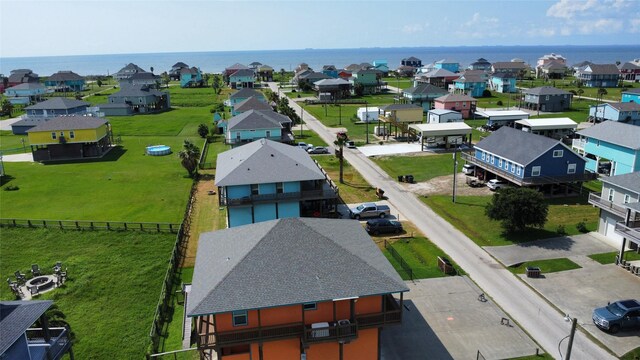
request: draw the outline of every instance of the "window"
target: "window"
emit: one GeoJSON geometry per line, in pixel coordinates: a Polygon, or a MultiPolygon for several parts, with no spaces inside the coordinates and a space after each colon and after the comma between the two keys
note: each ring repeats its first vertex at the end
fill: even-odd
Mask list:
{"type": "Polygon", "coordinates": [[[279,193],[283,193],[283,184],[282,182],[278,182],[277,184],[276,182],[276,193],[281,194],[279,193]]]}
{"type": "Polygon", "coordinates": [[[608,192],[608,201],[613,201],[615,192],[614,189],[610,188],[608,192]]]}
{"type": "Polygon", "coordinates": [[[247,311],[234,311],[232,312],[233,320],[233,326],[244,326],[248,324],[248,320],[247,311]]]}
{"type": "Polygon", "coordinates": [[[494,164],[494,155],[491,155],[491,164],[494,164]]]}
{"type": "Polygon", "coordinates": [[[272,131],[268,130],[265,132],[266,138],[270,138],[271,136],[271,132],[272,131]]]}
{"type": "Polygon", "coordinates": [[[547,101],[549,100],[549,96],[548,94],[545,98],[546,102],[547,101]]]}
{"type": "Polygon", "coordinates": [[[258,195],[259,193],[259,185],[257,184],[251,184],[251,195],[258,195]]]}
{"type": "Polygon", "coordinates": [[[625,194],[624,197],[623,203],[626,204],[628,204],[630,201],[630,196],[629,194],[625,194]]]}
{"type": "Polygon", "coordinates": [[[69,133],[69,137],[72,139],[76,138],[75,137],[75,135],[74,131],[70,131],[69,133]]]}
{"type": "Polygon", "coordinates": [[[517,175],[521,175],[521,168],[519,165],[516,169],[516,173],[517,175]]]}
{"type": "Polygon", "coordinates": [[[485,160],[485,154],[483,151],[481,154],[481,159],[484,160],[485,160]]]}
{"type": "Polygon", "coordinates": [[[64,133],[62,130],[60,133],[60,137],[64,137],[64,133]]]}
{"type": "Polygon", "coordinates": [[[576,172],[576,164],[574,163],[570,164],[568,164],[567,173],[568,174],[575,174],[576,172]]]}
{"type": "Polygon", "coordinates": [[[563,150],[554,150],[553,152],[553,156],[554,158],[558,158],[563,157],[563,150]]]}
{"type": "Polygon", "coordinates": [[[51,136],[53,140],[57,139],[57,135],[56,132],[52,132],[51,135],[51,136]]]}
{"type": "Polygon", "coordinates": [[[305,311],[310,310],[317,310],[317,303],[313,302],[314,303],[305,303],[303,304],[303,308],[305,311]]]}
{"type": "Polygon", "coordinates": [[[536,166],[532,167],[532,176],[540,176],[541,170],[541,166],[536,166]]]}
{"type": "Polygon", "coordinates": [[[503,165],[503,161],[500,157],[498,160],[498,167],[502,167],[503,165]]]}
{"type": "Polygon", "coordinates": [[[511,172],[514,173],[515,171],[515,165],[513,164],[511,164],[511,172]]]}

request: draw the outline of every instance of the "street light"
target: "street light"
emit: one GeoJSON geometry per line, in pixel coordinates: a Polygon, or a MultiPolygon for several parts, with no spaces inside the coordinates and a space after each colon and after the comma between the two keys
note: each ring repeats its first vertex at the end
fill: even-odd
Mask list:
{"type": "Polygon", "coordinates": [[[368,103],[369,102],[365,101],[365,113],[366,131],[366,144],[369,144],[369,129],[368,110],[368,103]]]}
{"type": "Polygon", "coordinates": [[[570,321],[572,322],[570,334],[560,340],[558,344],[558,349],[560,357],[566,360],[570,360],[571,356],[572,348],[575,334],[577,325],[577,318],[571,318],[568,313],[564,318],[565,321],[570,321]],[[562,357],[561,348],[561,342],[568,338],[567,352],[564,358],[562,357]]]}
{"type": "Polygon", "coordinates": [[[300,138],[304,137],[303,136],[303,119],[304,109],[303,105],[300,105],[301,110],[300,125],[300,138]]]}

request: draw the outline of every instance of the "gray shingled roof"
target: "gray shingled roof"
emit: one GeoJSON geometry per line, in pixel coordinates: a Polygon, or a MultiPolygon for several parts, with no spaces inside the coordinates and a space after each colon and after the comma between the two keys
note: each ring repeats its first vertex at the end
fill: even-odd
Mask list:
{"type": "Polygon", "coordinates": [[[612,184],[633,192],[640,194],[640,171],[630,173],[608,177],[601,177],[602,182],[604,182],[612,184]]]}
{"type": "Polygon", "coordinates": [[[441,94],[445,94],[449,93],[445,90],[431,84],[425,83],[421,83],[416,86],[403,90],[404,93],[409,94],[414,94],[427,95],[431,94],[436,95],[441,94]]]}
{"type": "Polygon", "coordinates": [[[244,69],[248,69],[250,68],[244,65],[239,63],[236,63],[231,66],[227,68],[224,69],[227,70],[235,70],[244,69]]]}
{"type": "Polygon", "coordinates": [[[67,98],[61,97],[55,97],[45,101],[26,107],[25,110],[66,110],[90,105],[90,103],[84,101],[67,98]]]}
{"type": "Polygon", "coordinates": [[[357,221],[307,218],[287,218],[248,225],[202,234],[199,241],[192,287],[187,312],[191,316],[324,301],[343,298],[359,297],[409,291],[408,288],[362,227],[357,221]]]}
{"type": "Polygon", "coordinates": [[[264,101],[259,100],[259,98],[255,96],[252,96],[238,103],[234,107],[235,112],[243,112],[251,110],[268,110],[273,111],[272,107],[264,101]]]}
{"type": "Polygon", "coordinates": [[[603,75],[610,74],[619,74],[619,70],[617,66],[614,64],[589,64],[585,69],[580,72],[583,72],[593,74],[603,75]],[[587,71],[588,68],[591,71],[587,71]]]}
{"type": "Polygon", "coordinates": [[[122,84],[120,91],[116,92],[108,97],[125,97],[123,96],[132,97],[147,96],[151,95],[156,96],[161,96],[166,95],[165,93],[148,87],[147,85],[141,84],[122,84]]]}
{"type": "Polygon", "coordinates": [[[33,300],[31,301],[0,301],[0,354],[4,354],[20,337],[24,335],[25,331],[33,325],[38,319],[54,302],[50,300],[33,300]]]}
{"type": "Polygon", "coordinates": [[[240,69],[230,74],[230,77],[238,77],[243,76],[241,77],[248,76],[255,76],[255,72],[251,69],[240,69]]]}
{"type": "Polygon", "coordinates": [[[618,68],[618,69],[623,70],[635,70],[640,69],[640,66],[634,64],[629,62],[625,62],[625,63],[619,65],[618,68]]]}
{"type": "Polygon", "coordinates": [[[42,84],[33,82],[30,82],[26,83],[22,83],[8,88],[5,90],[24,90],[39,89],[43,89],[45,88],[42,84]]]}
{"type": "Polygon", "coordinates": [[[491,65],[495,69],[514,69],[518,70],[527,68],[525,64],[521,62],[496,62],[491,65]]]}
{"type": "Polygon", "coordinates": [[[542,95],[572,95],[571,93],[554,87],[548,86],[541,86],[543,87],[538,87],[527,89],[523,89],[523,93],[525,94],[542,95]]]}
{"type": "Polygon", "coordinates": [[[640,94],[640,88],[633,88],[626,90],[622,91],[622,94],[640,94]]]}
{"type": "Polygon", "coordinates": [[[578,131],[577,134],[594,139],[603,141],[618,145],[635,150],[640,149],[640,126],[617,122],[618,121],[605,121],[588,128],[578,131]]]}
{"type": "Polygon", "coordinates": [[[614,103],[608,103],[610,106],[620,111],[640,111],[640,105],[639,103],[631,102],[618,102],[614,103]]]}
{"type": "Polygon", "coordinates": [[[464,75],[454,81],[454,82],[467,83],[474,83],[485,82],[479,75],[471,74],[467,75],[464,75]]]}
{"type": "Polygon", "coordinates": [[[29,132],[47,131],[70,130],[94,129],[108,122],[106,119],[98,117],[84,116],[73,115],[71,116],[63,116],[55,117],[32,128],[26,131],[29,132]]]}
{"type": "Polygon", "coordinates": [[[556,140],[543,136],[534,134],[509,127],[503,126],[489,136],[483,139],[475,145],[475,148],[489,152],[525,166],[560,142],[556,140]]]}
{"type": "Polygon", "coordinates": [[[30,126],[33,127],[38,125],[51,119],[53,118],[51,117],[47,117],[45,118],[39,117],[37,118],[26,118],[13,123],[11,126],[14,127],[30,126]]]}
{"type": "Polygon", "coordinates": [[[85,79],[81,76],[71,71],[60,71],[50,76],[47,80],[50,81],[68,81],[83,80],[85,79]]]}
{"type": "Polygon", "coordinates": [[[323,180],[325,176],[306,151],[300,148],[265,139],[261,139],[218,154],[215,180],[216,186],[224,186],[269,183],[316,180],[323,180]]]}
{"type": "Polygon", "coordinates": [[[477,101],[476,99],[467,95],[463,94],[448,94],[443,96],[442,96],[435,99],[435,101],[442,102],[451,102],[470,101],[477,101]]]}
{"type": "Polygon", "coordinates": [[[154,74],[150,72],[138,72],[134,74],[132,74],[129,78],[129,80],[160,80],[160,76],[154,74]]]}
{"type": "Polygon", "coordinates": [[[459,75],[448,70],[444,69],[440,68],[442,69],[435,69],[424,74],[420,74],[419,77],[429,78],[450,77],[457,76],[459,75]]]}
{"type": "Polygon", "coordinates": [[[338,79],[329,78],[331,79],[324,79],[314,82],[314,85],[319,86],[329,86],[344,85],[348,85],[351,83],[350,82],[341,78],[336,78],[338,79]]]}
{"type": "Polygon", "coordinates": [[[133,72],[131,71],[138,72],[142,72],[146,71],[135,64],[131,63],[128,64],[118,71],[118,73],[133,72]]]}
{"type": "Polygon", "coordinates": [[[257,91],[250,88],[244,88],[235,92],[228,97],[231,99],[237,99],[235,98],[245,99],[254,96],[264,98],[264,95],[260,92],[257,91]]]}
{"type": "Polygon", "coordinates": [[[287,116],[277,113],[272,110],[250,110],[238,115],[230,118],[228,122],[228,131],[260,129],[265,129],[282,128],[284,123],[291,123],[291,120],[287,116]]]}
{"type": "Polygon", "coordinates": [[[412,57],[402,59],[402,61],[421,61],[421,60],[413,56],[410,56],[412,57]]]}

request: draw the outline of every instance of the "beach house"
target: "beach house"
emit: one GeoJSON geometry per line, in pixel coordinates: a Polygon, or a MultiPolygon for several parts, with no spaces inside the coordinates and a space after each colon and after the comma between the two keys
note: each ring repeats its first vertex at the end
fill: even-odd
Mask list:
{"type": "Polygon", "coordinates": [[[549,86],[542,86],[544,87],[539,87],[527,89],[523,89],[522,92],[524,96],[524,107],[528,109],[541,111],[544,112],[556,112],[567,111],[571,106],[573,94],[569,92],[549,86]]]}
{"type": "Polygon", "coordinates": [[[231,114],[234,116],[239,114],[240,112],[236,111],[235,108],[237,105],[252,97],[267,104],[267,101],[262,92],[260,92],[250,88],[242,88],[229,95],[229,99],[224,104],[231,107],[231,114]]]}
{"type": "Polygon", "coordinates": [[[70,91],[75,92],[83,91],[85,88],[85,79],[81,76],[71,71],[60,71],[50,76],[45,80],[44,85],[57,92],[66,92],[70,91]]]}
{"type": "Polygon", "coordinates": [[[182,88],[193,87],[200,87],[204,85],[204,82],[202,74],[199,68],[195,67],[189,68],[184,68],[180,70],[180,85],[182,88]]]}
{"type": "Polygon", "coordinates": [[[578,71],[576,75],[577,80],[581,82],[584,87],[617,87],[620,78],[620,74],[619,70],[615,64],[590,64],[578,71]]]}
{"type": "Polygon", "coordinates": [[[145,70],[135,64],[131,63],[128,64],[117,72],[113,74],[113,78],[119,81],[127,79],[133,75],[134,74],[139,73],[146,72],[145,70]]]}
{"type": "Polygon", "coordinates": [[[632,125],[624,123],[612,121],[605,121],[582,130],[578,131],[579,138],[572,141],[572,147],[580,154],[584,156],[587,162],[586,169],[590,171],[604,173],[609,176],[625,174],[633,172],[640,171],[640,126],[632,125]]]}
{"type": "Polygon", "coordinates": [[[4,94],[7,99],[11,104],[16,105],[28,105],[36,102],[41,100],[46,92],[45,88],[42,84],[33,82],[31,83],[23,83],[10,87],[6,89],[4,94]]]}
{"type": "Polygon", "coordinates": [[[607,121],[615,121],[622,122],[634,125],[640,125],[640,103],[632,102],[618,102],[614,103],[604,103],[590,106],[589,111],[589,115],[590,119],[596,122],[607,121]]]}
{"type": "MultiPolygon", "coordinates": [[[[238,146],[260,139],[267,139],[280,142],[289,143],[293,143],[294,138],[291,132],[291,126],[292,122],[287,116],[277,113],[271,109],[265,110],[249,110],[241,113],[228,120],[225,135],[225,142],[234,146],[238,146]]],[[[254,98],[249,98],[254,100],[258,103],[266,105],[254,98]]]]}
{"type": "Polygon", "coordinates": [[[465,119],[470,118],[473,113],[475,112],[477,101],[476,99],[470,96],[463,94],[448,94],[443,96],[439,97],[434,100],[434,108],[437,109],[451,110],[460,112],[465,119]]]}
{"type": "Polygon", "coordinates": [[[455,73],[459,72],[459,67],[460,67],[459,63],[451,60],[446,59],[442,59],[440,60],[435,62],[435,68],[438,69],[444,69],[452,72],[455,73]]]}
{"type": "Polygon", "coordinates": [[[403,90],[403,96],[404,100],[412,104],[417,105],[422,107],[424,112],[426,112],[432,109],[434,100],[437,98],[449,94],[446,90],[443,89],[428,83],[422,83],[414,82],[414,86],[403,90]]]}

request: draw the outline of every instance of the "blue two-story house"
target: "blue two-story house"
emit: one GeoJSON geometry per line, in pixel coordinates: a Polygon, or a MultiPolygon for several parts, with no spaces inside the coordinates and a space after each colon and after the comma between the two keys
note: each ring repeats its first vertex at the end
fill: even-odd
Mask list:
{"type": "Polygon", "coordinates": [[[227,224],[231,227],[283,218],[298,217],[326,217],[335,215],[338,196],[338,189],[319,165],[306,151],[300,148],[265,139],[261,139],[221,153],[217,156],[217,170],[214,182],[218,185],[220,206],[227,206],[227,224]]]}
{"type": "Polygon", "coordinates": [[[42,98],[46,91],[45,87],[39,83],[22,83],[17,85],[10,87],[5,90],[5,96],[11,104],[16,105],[28,105],[34,103],[38,101],[42,98]]]}
{"type": "Polygon", "coordinates": [[[41,359],[58,360],[64,358],[66,354],[73,360],[72,342],[70,338],[70,329],[66,327],[51,327],[48,322],[45,313],[54,302],[50,300],[33,300],[29,301],[0,301],[0,359],[41,360],[41,359]],[[36,322],[39,326],[33,326],[36,322]]]}
{"type": "Polygon", "coordinates": [[[533,134],[505,126],[496,131],[476,144],[474,153],[463,153],[463,159],[482,169],[480,172],[485,179],[502,178],[518,186],[537,187],[544,191],[552,191],[558,194],[558,184],[568,193],[569,189],[566,184],[590,180],[595,178],[594,174],[585,173],[585,159],[558,140],[539,135],[533,134]]]}
{"type": "Polygon", "coordinates": [[[621,102],[631,102],[640,103],[640,88],[630,88],[630,89],[622,91],[621,102]]]}
{"type": "Polygon", "coordinates": [[[588,128],[578,131],[579,139],[574,139],[571,146],[580,154],[584,156],[587,162],[586,169],[593,172],[602,172],[606,171],[609,176],[620,175],[640,171],[640,126],[611,121],[606,121],[588,128]],[[609,164],[606,167],[601,165],[602,163],[609,164]]]}
{"type": "Polygon", "coordinates": [[[435,68],[438,69],[445,69],[450,71],[454,73],[459,72],[459,68],[460,66],[458,62],[451,61],[446,59],[442,59],[440,60],[435,62],[435,68]]]}
{"type": "Polygon", "coordinates": [[[587,87],[617,87],[620,78],[620,74],[619,70],[615,64],[590,64],[585,67],[577,71],[577,79],[587,87]]]}
{"type": "Polygon", "coordinates": [[[180,70],[180,85],[182,88],[191,87],[201,87],[204,83],[203,79],[202,74],[199,68],[195,67],[189,68],[184,68],[180,70]]]}
{"type": "Polygon", "coordinates": [[[332,78],[338,78],[338,72],[337,68],[333,65],[324,65],[322,69],[322,73],[332,78]]]}
{"type": "Polygon", "coordinates": [[[640,103],[630,102],[621,102],[617,103],[606,103],[590,106],[589,113],[590,119],[591,119],[597,122],[606,121],[615,121],[622,122],[634,125],[640,125],[640,103]]]}
{"type": "Polygon", "coordinates": [[[257,99],[266,103],[267,101],[262,92],[257,91],[249,88],[244,88],[229,95],[229,100],[224,104],[231,107],[231,114],[234,116],[240,114],[234,109],[237,105],[254,96],[257,99]]]}
{"type": "Polygon", "coordinates": [[[234,146],[239,146],[245,143],[261,139],[267,139],[280,142],[289,143],[293,143],[294,138],[291,132],[291,127],[292,121],[286,116],[269,109],[270,110],[249,110],[231,118],[227,124],[225,138],[225,142],[234,146]]]}
{"type": "Polygon", "coordinates": [[[85,87],[85,79],[81,76],[71,71],[60,71],[48,77],[45,81],[45,86],[52,88],[58,92],[73,91],[71,92],[83,91],[85,87]]]}
{"type": "Polygon", "coordinates": [[[462,74],[458,79],[454,80],[454,88],[457,92],[461,92],[466,94],[472,97],[478,98],[483,96],[483,93],[486,88],[486,81],[478,75],[472,75],[462,74]]]}
{"type": "Polygon", "coordinates": [[[517,92],[516,83],[516,76],[512,73],[493,73],[490,78],[490,85],[491,89],[500,93],[513,93],[517,92]]]}
{"type": "Polygon", "coordinates": [[[229,83],[232,89],[253,88],[256,81],[256,75],[253,69],[241,69],[229,75],[229,83]]]}
{"type": "Polygon", "coordinates": [[[27,118],[32,118],[53,117],[63,115],[78,115],[86,113],[90,103],[84,101],[61,97],[54,97],[45,101],[29,106],[25,108],[25,114],[27,118]]]}

